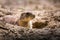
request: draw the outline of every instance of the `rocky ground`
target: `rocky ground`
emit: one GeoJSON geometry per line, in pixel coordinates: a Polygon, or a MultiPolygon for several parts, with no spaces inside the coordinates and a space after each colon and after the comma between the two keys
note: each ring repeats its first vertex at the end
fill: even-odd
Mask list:
{"type": "MultiPolygon", "coordinates": [[[[0,3],[0,40],[60,40],[60,3],[58,2],[59,0],[57,2],[56,4],[54,2],[52,4],[49,4],[49,2],[47,2],[47,5],[45,1],[41,1],[41,2],[45,2],[45,4],[42,3],[43,4],[35,5],[36,4],[24,6],[22,5],[17,7],[17,5],[11,5],[9,6],[4,4],[4,5],[2,4],[3,2],[2,2],[3,0],[1,1],[2,3],[0,3]],[[23,26],[19,26],[19,25],[18,26],[16,22],[20,19],[22,13],[25,13],[25,12],[30,12],[36,16],[38,16],[36,20],[39,20],[37,21],[33,24],[35,28],[32,29],[28,29],[29,28],[23,27],[23,26]],[[47,21],[47,23],[45,21],[47,21]],[[38,17],[40,17],[38,18],[38,17]],[[39,18],[41,18],[39,19],[39,18]],[[43,21],[44,21],[44,22],[43,21]]],[[[35,3],[34,1],[33,3],[35,3]]]]}

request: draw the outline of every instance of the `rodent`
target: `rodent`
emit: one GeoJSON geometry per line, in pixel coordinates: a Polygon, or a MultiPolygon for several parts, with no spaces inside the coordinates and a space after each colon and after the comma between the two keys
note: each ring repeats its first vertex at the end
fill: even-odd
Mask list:
{"type": "Polygon", "coordinates": [[[36,15],[31,14],[33,13],[27,12],[26,13],[22,13],[20,18],[17,22],[17,25],[24,27],[25,27],[29,28],[28,24],[30,20],[31,20],[36,17],[34,16],[36,15]]]}

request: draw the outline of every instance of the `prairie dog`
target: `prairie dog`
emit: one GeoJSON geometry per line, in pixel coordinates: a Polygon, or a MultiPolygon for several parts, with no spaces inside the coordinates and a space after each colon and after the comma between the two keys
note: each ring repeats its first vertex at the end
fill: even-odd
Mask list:
{"type": "Polygon", "coordinates": [[[29,28],[31,28],[29,24],[29,21],[33,19],[34,17],[35,19],[35,15],[31,14],[33,13],[27,12],[26,13],[22,13],[20,18],[17,22],[18,25],[21,26],[29,28]]]}

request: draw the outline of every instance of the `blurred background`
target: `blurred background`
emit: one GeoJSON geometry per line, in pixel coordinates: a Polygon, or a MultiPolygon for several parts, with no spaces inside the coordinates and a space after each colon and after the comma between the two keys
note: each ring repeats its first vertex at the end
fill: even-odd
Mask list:
{"type": "Polygon", "coordinates": [[[2,6],[4,8],[11,8],[9,9],[17,8],[21,8],[26,9],[24,8],[29,9],[39,9],[40,7],[40,9],[44,7],[51,7],[55,6],[56,8],[60,8],[60,0],[0,0],[0,6],[2,6]]]}

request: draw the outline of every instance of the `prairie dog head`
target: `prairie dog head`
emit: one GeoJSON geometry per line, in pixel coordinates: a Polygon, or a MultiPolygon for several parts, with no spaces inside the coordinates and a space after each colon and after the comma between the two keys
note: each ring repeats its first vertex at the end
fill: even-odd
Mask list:
{"type": "Polygon", "coordinates": [[[25,21],[29,20],[28,21],[34,18],[36,16],[29,12],[26,13],[22,13],[20,18],[21,20],[24,19],[28,19],[25,21]]]}

